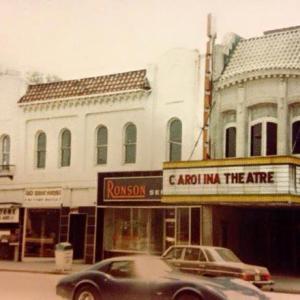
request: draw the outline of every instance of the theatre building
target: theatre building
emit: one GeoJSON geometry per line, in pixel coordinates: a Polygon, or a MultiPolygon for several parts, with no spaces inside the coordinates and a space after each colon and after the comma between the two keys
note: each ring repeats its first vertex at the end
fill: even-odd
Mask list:
{"type": "Polygon", "coordinates": [[[230,247],[246,262],[265,265],[274,273],[297,273],[300,269],[300,192],[299,188],[300,146],[300,49],[300,27],[294,27],[265,32],[262,36],[246,39],[233,34],[227,36],[223,45],[216,45],[214,50],[214,76],[211,115],[209,124],[210,140],[210,159],[202,161],[190,161],[164,164],[163,179],[163,193],[162,202],[168,204],[187,205],[200,205],[202,209],[202,243],[230,247]]]}

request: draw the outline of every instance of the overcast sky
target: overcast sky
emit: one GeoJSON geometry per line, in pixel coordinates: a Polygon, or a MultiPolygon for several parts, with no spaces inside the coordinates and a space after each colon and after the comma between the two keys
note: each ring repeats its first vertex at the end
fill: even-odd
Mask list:
{"type": "Polygon", "coordinates": [[[264,30],[300,25],[299,11],[300,5],[300,0],[0,0],[0,67],[16,69],[20,71],[33,70],[55,74],[65,79],[79,78],[143,68],[156,61],[158,57],[169,49],[179,47],[196,48],[204,53],[206,38],[206,17],[209,12],[213,13],[216,19],[218,38],[220,42],[226,32],[235,32],[245,38],[262,35],[264,30]]]}

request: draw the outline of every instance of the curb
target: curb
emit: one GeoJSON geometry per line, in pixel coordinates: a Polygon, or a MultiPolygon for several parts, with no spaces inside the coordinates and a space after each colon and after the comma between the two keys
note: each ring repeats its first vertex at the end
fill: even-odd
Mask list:
{"type": "Polygon", "coordinates": [[[50,271],[34,270],[18,269],[0,269],[0,272],[11,272],[26,273],[43,274],[61,275],[67,275],[72,274],[72,271],[60,271],[56,270],[50,271]]]}

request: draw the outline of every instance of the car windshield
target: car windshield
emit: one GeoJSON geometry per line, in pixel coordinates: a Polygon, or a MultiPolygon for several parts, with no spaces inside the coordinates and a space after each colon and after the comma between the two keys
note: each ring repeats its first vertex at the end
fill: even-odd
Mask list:
{"type": "Polygon", "coordinates": [[[174,269],[167,263],[159,258],[151,257],[142,257],[137,259],[136,260],[136,270],[138,275],[142,277],[165,276],[164,275],[174,271],[174,269]]]}
{"type": "Polygon", "coordinates": [[[224,248],[216,248],[212,250],[208,250],[211,255],[210,255],[213,259],[214,261],[218,261],[218,262],[222,261],[229,262],[241,262],[241,261],[231,250],[224,248]]]}

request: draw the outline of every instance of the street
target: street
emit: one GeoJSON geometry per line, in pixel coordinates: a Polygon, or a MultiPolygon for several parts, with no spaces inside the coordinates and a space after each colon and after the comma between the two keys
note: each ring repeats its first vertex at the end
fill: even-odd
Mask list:
{"type": "MultiPolygon", "coordinates": [[[[45,274],[30,273],[16,272],[0,272],[1,292],[1,299],[12,300],[62,300],[55,295],[55,286],[57,281],[62,277],[61,275],[45,274]]],[[[265,293],[273,300],[294,300],[299,299],[299,295],[286,294],[274,293],[265,293]]]]}

